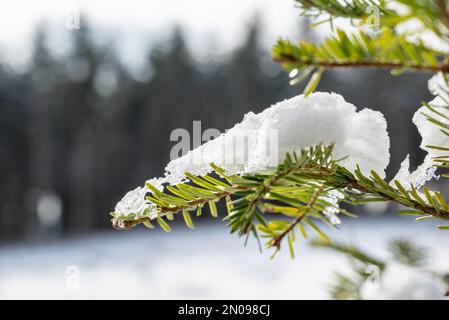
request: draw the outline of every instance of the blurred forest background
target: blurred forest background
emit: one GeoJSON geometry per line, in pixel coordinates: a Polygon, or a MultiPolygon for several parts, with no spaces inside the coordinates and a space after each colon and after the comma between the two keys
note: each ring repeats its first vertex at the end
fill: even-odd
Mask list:
{"type": "MultiPolygon", "coordinates": [[[[190,131],[194,120],[202,120],[202,129],[215,128],[223,131],[242,119],[247,111],[259,112],[271,104],[302,92],[303,85],[289,86],[287,76],[270,58],[270,48],[260,46],[260,20],[254,19],[246,31],[246,40],[230,54],[214,60],[214,52],[209,52],[210,59],[200,61],[189,52],[186,36],[180,28],[174,28],[170,36],[147,52],[149,69],[146,77],[136,78],[118,61],[112,41],[100,43],[91,35],[95,32],[84,23],[82,29],[70,31],[68,40],[71,44],[70,56],[61,59],[53,55],[47,44],[47,31],[43,24],[36,33],[31,66],[26,70],[17,71],[0,60],[0,243],[21,240],[41,239],[110,228],[109,213],[124,194],[149,178],[160,175],[169,159],[170,149],[176,142],[170,142],[170,132],[179,127],[190,131]]],[[[368,107],[382,111],[387,118],[392,145],[389,177],[396,171],[407,153],[411,153],[412,167],[420,163],[422,156],[418,149],[420,139],[411,119],[421,100],[430,100],[426,82],[430,75],[420,74],[406,74],[400,77],[393,77],[386,71],[365,70],[326,73],[318,91],[332,91],[342,94],[346,100],[361,108],[368,107]]],[[[301,33],[299,37],[314,37],[313,32],[301,33]]]]}

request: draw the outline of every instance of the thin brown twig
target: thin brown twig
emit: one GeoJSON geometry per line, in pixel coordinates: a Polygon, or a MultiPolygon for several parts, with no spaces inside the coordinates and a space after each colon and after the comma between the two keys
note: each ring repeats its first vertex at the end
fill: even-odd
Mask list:
{"type": "Polygon", "coordinates": [[[449,73],[449,64],[441,63],[434,65],[429,65],[407,64],[396,62],[374,61],[345,61],[341,62],[335,61],[299,61],[294,56],[284,54],[280,57],[273,58],[274,61],[281,64],[291,64],[312,65],[326,69],[351,68],[371,68],[392,69],[396,69],[407,68],[422,72],[436,72],[440,71],[445,73],[449,73]]]}
{"type": "MultiPolygon", "coordinates": [[[[251,201],[246,212],[252,212],[255,210],[255,206],[258,202],[262,200],[263,196],[267,193],[276,182],[298,169],[296,168],[290,168],[290,169],[282,171],[283,172],[278,173],[272,177],[271,178],[268,182],[269,183],[264,184],[264,187],[258,191],[256,195],[251,201]]],[[[248,217],[247,220],[248,220],[242,228],[242,234],[246,234],[248,233],[250,229],[252,224],[251,217],[248,217]]],[[[300,168],[304,170],[304,166],[300,168]]]]}
{"type": "Polygon", "coordinates": [[[273,239],[272,246],[277,247],[279,250],[282,241],[288,233],[292,231],[296,226],[298,224],[306,217],[309,212],[313,207],[319,196],[324,190],[325,186],[321,185],[314,193],[309,200],[309,201],[306,206],[301,212],[289,226],[289,227],[280,234],[273,239]]]}

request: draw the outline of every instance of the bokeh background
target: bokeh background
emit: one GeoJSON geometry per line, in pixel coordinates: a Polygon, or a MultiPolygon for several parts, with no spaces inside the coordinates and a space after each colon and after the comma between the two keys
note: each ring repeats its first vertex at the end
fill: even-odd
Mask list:
{"type": "MultiPolygon", "coordinates": [[[[127,232],[111,231],[109,212],[127,191],[162,173],[174,142],[170,141],[170,133],[178,127],[192,131],[192,121],[201,120],[203,129],[216,128],[223,131],[242,119],[248,111],[258,112],[275,102],[301,93],[304,85],[290,86],[288,77],[270,58],[270,47],[278,37],[320,39],[327,30],[323,27],[313,30],[307,28],[308,21],[300,16],[292,1],[254,0],[231,2],[211,0],[181,1],[38,1],[18,0],[2,4],[0,22],[0,298],[326,298],[326,283],[333,269],[344,264],[342,259],[332,254],[316,253],[303,244],[295,261],[282,256],[273,262],[254,245],[244,248],[242,240],[227,234],[224,222],[203,218],[195,232],[187,231],[180,220],[171,234],[137,228],[127,232]],[[79,276],[79,286],[72,287],[67,283],[74,274],[79,276]]],[[[387,71],[359,70],[326,73],[317,90],[338,92],[359,108],[368,107],[383,112],[387,119],[391,141],[391,163],[387,176],[392,177],[408,152],[413,168],[420,163],[424,154],[419,150],[420,136],[410,120],[422,101],[429,101],[431,97],[427,89],[428,74],[407,74],[394,78],[387,71]]],[[[361,217],[358,221],[345,221],[335,236],[358,242],[369,249],[379,252],[388,237],[402,234],[424,242],[438,252],[434,263],[445,265],[444,248],[439,246],[447,237],[431,223],[423,224],[392,218],[394,207],[386,205],[356,208],[361,217]]]]}

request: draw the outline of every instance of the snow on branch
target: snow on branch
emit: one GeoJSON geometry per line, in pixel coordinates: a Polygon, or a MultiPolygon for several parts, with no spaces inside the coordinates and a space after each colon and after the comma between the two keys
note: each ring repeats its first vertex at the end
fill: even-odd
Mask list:
{"type": "MultiPolygon", "coordinates": [[[[231,233],[266,238],[266,246],[278,250],[286,239],[293,257],[296,230],[306,239],[309,231],[316,233],[326,244],[331,241],[315,221],[322,221],[332,227],[340,223],[339,214],[353,216],[339,205],[343,201],[354,205],[378,201],[392,201],[406,208],[399,213],[415,216],[417,220],[433,218],[449,221],[449,206],[439,191],[431,191],[424,184],[432,178],[437,178],[436,168],[449,168],[449,87],[446,75],[449,71],[447,53],[432,49],[419,38],[413,39],[396,31],[398,24],[419,14],[418,21],[440,39],[447,40],[449,21],[445,1],[439,1],[421,6],[421,1],[394,1],[409,6],[411,14],[403,16],[387,7],[384,1],[351,1],[342,6],[339,1],[298,1],[303,10],[362,20],[366,18],[363,10],[374,4],[382,9],[382,28],[376,33],[365,32],[349,33],[337,29],[336,34],[318,45],[308,42],[295,43],[280,39],[273,49],[273,58],[288,70],[295,83],[313,74],[303,94],[278,103],[258,114],[247,113],[243,120],[225,133],[167,164],[164,176],[146,181],[145,185],[127,193],[112,212],[114,228],[129,229],[141,223],[151,229],[155,220],[165,232],[172,230],[168,222],[181,214],[188,228],[194,228],[191,215],[201,216],[206,205],[214,218],[219,215],[216,202],[225,199],[227,212],[226,219],[231,233]],[[440,73],[429,81],[429,88],[436,98],[419,109],[412,119],[422,137],[421,148],[427,152],[424,163],[410,174],[408,155],[395,178],[389,183],[385,181],[385,170],[389,163],[389,140],[386,121],[381,113],[370,109],[359,110],[336,93],[313,93],[325,69],[363,67],[390,68],[396,75],[408,70],[440,73]]],[[[449,225],[439,225],[440,229],[449,229],[449,225]]],[[[343,279],[346,285],[350,279],[343,279]]]]}
{"type": "MultiPolygon", "coordinates": [[[[250,113],[246,114],[243,121],[217,138],[206,143],[183,156],[170,162],[166,167],[165,177],[151,179],[147,181],[162,192],[165,184],[174,185],[187,181],[186,171],[195,176],[205,176],[213,170],[209,164],[213,163],[224,170],[228,175],[260,173],[267,169],[274,168],[284,161],[286,154],[301,150],[318,144],[334,145],[333,156],[337,159],[342,159],[340,164],[352,171],[359,167],[366,175],[372,170],[378,171],[382,177],[389,162],[389,141],[386,122],[382,113],[367,109],[357,112],[356,107],[344,100],[339,94],[315,93],[307,98],[301,95],[278,103],[258,114],[250,113]],[[271,149],[267,148],[267,144],[271,144],[271,149]]],[[[117,205],[114,212],[118,215],[142,215],[153,209],[151,205],[145,205],[144,193],[151,191],[140,186],[126,195],[117,205]]]]}
{"type": "Polygon", "coordinates": [[[128,229],[141,223],[153,229],[151,221],[155,220],[166,232],[171,230],[168,221],[173,220],[175,214],[181,213],[188,227],[194,228],[191,213],[201,216],[205,205],[213,216],[218,217],[216,202],[225,198],[228,213],[225,218],[231,231],[242,235],[268,238],[266,245],[278,251],[284,239],[288,240],[291,254],[294,255],[293,243],[297,226],[307,237],[305,225],[325,241],[331,241],[313,220],[321,220],[332,226],[341,222],[337,214],[352,215],[339,206],[342,201],[357,204],[375,201],[393,201],[412,209],[413,214],[419,216],[432,216],[449,221],[449,207],[439,193],[431,194],[426,188],[421,195],[414,185],[410,183],[411,191],[397,179],[392,187],[383,180],[389,161],[389,141],[386,122],[381,113],[368,109],[358,110],[339,95],[332,93],[315,93],[307,97],[302,95],[280,102],[258,114],[248,113],[242,121],[217,138],[206,143],[183,156],[170,162],[163,177],[148,180],[145,185],[130,192],[118,203],[112,215],[114,226],[119,229],[128,229]],[[276,143],[270,145],[272,135],[266,134],[275,132],[276,143]],[[289,217],[292,222],[275,218],[281,216],[289,217]],[[273,215],[274,219],[267,220],[267,214],[273,215]]]}
{"type": "Polygon", "coordinates": [[[446,164],[449,147],[449,101],[448,99],[449,89],[446,76],[442,73],[438,73],[429,80],[429,90],[436,96],[435,99],[419,108],[413,117],[413,122],[416,126],[422,138],[420,147],[427,152],[424,162],[413,172],[409,173],[409,156],[404,160],[398,173],[395,178],[403,184],[410,191],[412,183],[418,189],[433,178],[438,179],[439,177],[435,173],[439,164],[446,164]]]}

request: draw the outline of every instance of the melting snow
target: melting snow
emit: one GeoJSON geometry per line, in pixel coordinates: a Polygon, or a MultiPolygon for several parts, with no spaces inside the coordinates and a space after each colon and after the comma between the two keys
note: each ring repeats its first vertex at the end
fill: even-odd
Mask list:
{"type": "MultiPolygon", "coordinates": [[[[307,97],[300,95],[278,103],[258,114],[251,112],[247,113],[241,122],[220,136],[189,152],[185,155],[167,164],[165,177],[152,179],[147,181],[162,190],[164,183],[175,184],[186,181],[185,172],[189,172],[195,175],[204,175],[210,172],[210,163],[212,162],[223,168],[230,174],[252,173],[259,172],[275,166],[285,158],[286,153],[303,149],[321,143],[327,145],[334,144],[334,157],[338,159],[348,157],[340,163],[350,170],[355,170],[358,164],[364,174],[369,174],[371,170],[375,170],[383,177],[390,158],[389,149],[390,145],[385,118],[380,112],[366,109],[357,112],[356,107],[345,101],[343,97],[334,93],[316,92],[307,97]]],[[[130,192],[118,203],[115,209],[116,214],[143,214],[148,205],[143,197],[147,190],[143,187],[130,192]]]]}
{"type": "Polygon", "coordinates": [[[420,147],[428,153],[423,162],[413,173],[409,173],[409,157],[408,155],[401,165],[401,167],[395,178],[409,190],[411,184],[418,188],[424,185],[428,181],[438,177],[435,173],[436,169],[433,159],[435,157],[447,155],[447,151],[436,150],[428,147],[429,145],[449,147],[449,137],[440,131],[440,127],[427,120],[426,114],[440,121],[447,123],[449,116],[449,111],[448,107],[449,95],[448,97],[449,87],[446,79],[442,72],[429,79],[429,89],[434,95],[438,95],[428,104],[443,115],[437,115],[424,106],[417,110],[413,118],[413,122],[417,127],[422,139],[420,147]]]}
{"type": "MultiPolygon", "coordinates": [[[[210,163],[214,163],[223,168],[230,174],[236,174],[260,172],[276,165],[284,160],[286,153],[303,149],[321,143],[327,145],[334,144],[334,158],[338,159],[348,157],[340,163],[352,172],[358,165],[365,174],[369,174],[371,170],[376,170],[382,177],[389,162],[389,140],[386,121],[382,113],[366,108],[358,112],[355,106],[345,101],[343,97],[334,93],[324,93],[316,92],[307,97],[300,95],[278,103],[258,114],[250,112],[245,115],[243,121],[215,139],[208,142],[169,163],[164,177],[151,179],[148,182],[162,190],[164,183],[176,184],[186,180],[185,171],[196,175],[205,175],[211,171],[210,163]]],[[[131,213],[141,215],[148,207],[143,195],[148,191],[143,187],[130,192],[118,203],[115,209],[116,214],[127,215],[131,213]]]]}

